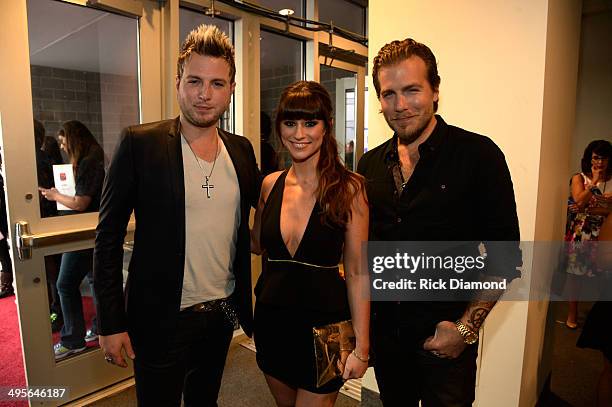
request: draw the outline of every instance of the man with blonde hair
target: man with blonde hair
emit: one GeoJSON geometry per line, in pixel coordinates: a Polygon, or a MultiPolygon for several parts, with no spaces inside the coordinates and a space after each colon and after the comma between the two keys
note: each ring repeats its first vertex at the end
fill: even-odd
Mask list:
{"type": "Polygon", "coordinates": [[[107,362],[124,367],[128,366],[123,352],[133,360],[139,406],[180,406],[182,397],[185,406],[216,406],[225,361],[234,328],[240,323],[248,336],[252,331],[249,221],[249,213],[259,197],[260,177],[252,146],[248,140],[218,128],[220,118],[229,105],[235,86],[234,50],[228,38],[216,27],[203,25],[192,31],[183,43],[178,61],[176,85],[180,116],[173,119],[126,128],[112,160],[104,186],[95,246],[94,277],[98,306],[100,341],[107,362]],[[125,292],[123,288],[123,240],[132,210],[136,219],[134,245],[125,292]]]}
{"type": "MultiPolygon", "coordinates": [[[[516,269],[521,264],[518,221],[511,177],[503,154],[491,139],[448,124],[437,114],[440,82],[435,55],[426,45],[409,38],[390,42],[382,47],[373,62],[373,80],[383,116],[395,134],[388,141],[364,154],[359,163],[357,171],[367,179],[367,194],[370,207],[370,241],[469,242],[507,241],[502,250],[487,246],[488,259],[506,258],[502,267],[493,267],[489,260],[486,264],[484,277],[493,281],[506,277],[509,281],[518,276],[516,269]]],[[[453,294],[447,290],[445,301],[412,301],[408,290],[404,301],[373,302],[372,307],[372,347],[375,358],[375,371],[384,407],[427,406],[470,407],[475,397],[476,360],[479,330],[496,302],[498,292],[450,302],[453,294]]]]}

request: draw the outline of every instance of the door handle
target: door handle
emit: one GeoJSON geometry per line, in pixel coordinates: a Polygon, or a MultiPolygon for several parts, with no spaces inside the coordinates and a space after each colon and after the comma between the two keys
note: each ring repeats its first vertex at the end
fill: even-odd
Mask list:
{"type": "Polygon", "coordinates": [[[18,221],[15,226],[16,246],[20,260],[26,260],[31,258],[33,248],[38,248],[63,243],[86,240],[95,238],[95,227],[67,231],[36,234],[31,233],[28,221],[18,221]]]}
{"type": "MultiPolygon", "coordinates": [[[[30,259],[32,255],[32,249],[50,246],[65,243],[94,239],[95,237],[96,227],[92,227],[58,232],[53,232],[37,234],[32,234],[29,225],[28,221],[18,221],[15,226],[15,241],[19,259],[24,260],[30,259]]],[[[125,237],[133,239],[133,232],[135,228],[135,224],[130,222],[127,229],[128,235],[125,237]]]]}

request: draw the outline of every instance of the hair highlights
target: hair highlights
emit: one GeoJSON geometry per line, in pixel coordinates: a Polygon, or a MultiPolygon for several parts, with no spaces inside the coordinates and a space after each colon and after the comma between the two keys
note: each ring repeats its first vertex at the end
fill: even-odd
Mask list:
{"type": "Polygon", "coordinates": [[[236,70],[234,48],[229,39],[217,26],[203,24],[191,31],[181,46],[177,63],[177,78],[182,78],[185,64],[194,52],[200,55],[221,58],[227,62],[230,68],[230,83],[234,83],[236,70]]]}

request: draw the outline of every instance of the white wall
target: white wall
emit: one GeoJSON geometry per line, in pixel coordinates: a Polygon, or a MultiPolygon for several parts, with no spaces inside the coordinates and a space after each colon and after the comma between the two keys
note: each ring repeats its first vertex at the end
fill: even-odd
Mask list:
{"type": "Polygon", "coordinates": [[[580,160],[585,148],[590,141],[597,139],[606,139],[612,141],[612,83],[612,53],[610,49],[612,42],[612,10],[597,12],[583,16],[581,44],[575,131],[572,146],[572,154],[568,176],[580,170],[580,160]]]}
{"type": "MultiPolygon", "coordinates": [[[[519,199],[519,216],[521,220],[521,234],[525,240],[533,236],[535,227],[535,199],[537,186],[543,91],[547,5],[545,0],[527,2],[519,0],[500,2],[481,0],[457,3],[451,0],[428,1],[408,0],[377,0],[370,5],[369,61],[372,61],[380,47],[391,40],[410,37],[429,46],[437,57],[441,79],[439,112],[447,122],[491,137],[505,153],[515,184],[516,194],[519,199]]],[[[379,105],[374,92],[369,92],[370,101],[369,148],[384,142],[392,134],[379,111],[379,105]]]]}
{"type": "MultiPolygon", "coordinates": [[[[575,124],[576,98],[580,39],[581,5],[579,1],[549,1],[544,86],[544,101],[542,117],[541,146],[536,215],[536,226],[534,238],[535,242],[562,240],[568,190],[568,179],[562,175],[567,173],[571,146],[572,130],[575,124]]],[[[528,308],[520,401],[520,406],[533,406],[537,400],[537,396],[551,370],[552,364],[552,349],[545,339],[548,302],[530,302],[528,308]]],[[[536,246],[533,257],[532,272],[538,275],[544,275],[555,268],[559,257],[558,252],[548,245],[536,246]]]]}
{"type": "MultiPolygon", "coordinates": [[[[570,152],[557,147],[554,131],[560,131],[559,140],[568,139],[572,127],[559,130],[552,120],[568,112],[568,102],[544,103],[545,93],[566,97],[576,85],[571,80],[573,50],[571,44],[574,35],[578,39],[580,2],[576,0],[550,3],[545,0],[524,1],[518,0],[499,1],[479,0],[457,2],[450,0],[427,1],[405,0],[378,0],[369,4],[369,61],[373,59],[380,47],[391,40],[411,37],[430,46],[437,58],[441,79],[439,112],[447,122],[491,137],[505,153],[514,183],[522,240],[531,241],[536,238],[536,229],[543,236],[553,238],[552,218],[546,218],[540,226],[538,216],[543,214],[544,206],[538,207],[538,199],[544,191],[538,181],[541,173],[547,175],[560,167],[541,169],[542,153],[550,160],[552,151],[558,151],[566,157],[558,157],[566,167],[570,152]],[[553,62],[550,44],[560,45],[562,40],[570,41],[570,49],[554,48],[561,54],[553,62]],[[561,34],[564,24],[571,24],[564,38],[561,34]],[[555,64],[568,63],[566,69],[555,64]],[[545,79],[549,79],[551,86],[545,87],[545,79]],[[568,90],[561,89],[555,94],[556,85],[568,90]],[[561,84],[560,77],[569,81],[561,84]]],[[[535,399],[539,384],[531,371],[523,377],[524,358],[538,356],[541,338],[532,336],[528,329],[541,325],[547,307],[515,302],[498,304],[487,320],[483,334],[476,404],[483,406],[508,406],[529,405],[535,399]]],[[[374,147],[390,137],[391,133],[379,112],[375,92],[370,92],[369,125],[369,148],[374,147]]],[[[531,269],[531,259],[527,259],[525,267],[531,269]]],[[[560,122],[570,126],[567,116],[560,122]]],[[[551,179],[553,190],[559,181],[551,179]]],[[[528,363],[526,367],[533,369],[533,363],[528,363]]],[[[371,386],[371,380],[366,380],[366,386],[371,386]]]]}

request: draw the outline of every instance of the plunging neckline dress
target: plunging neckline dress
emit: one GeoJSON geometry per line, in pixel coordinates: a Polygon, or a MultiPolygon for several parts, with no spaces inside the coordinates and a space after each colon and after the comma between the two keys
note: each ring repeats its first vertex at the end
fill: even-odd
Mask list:
{"type": "Polygon", "coordinates": [[[344,228],[322,224],[320,204],[315,203],[302,238],[293,257],[289,252],[282,237],[280,226],[280,217],[287,170],[278,177],[272,189],[262,212],[260,241],[264,250],[265,267],[255,287],[256,299],[254,329],[254,337],[257,350],[257,362],[261,370],[290,386],[304,389],[316,393],[329,393],[339,390],[343,383],[339,377],[320,387],[316,387],[316,371],[312,327],[350,319],[350,315],[345,280],[340,276],[338,265],[341,259],[344,245],[344,228]]]}

